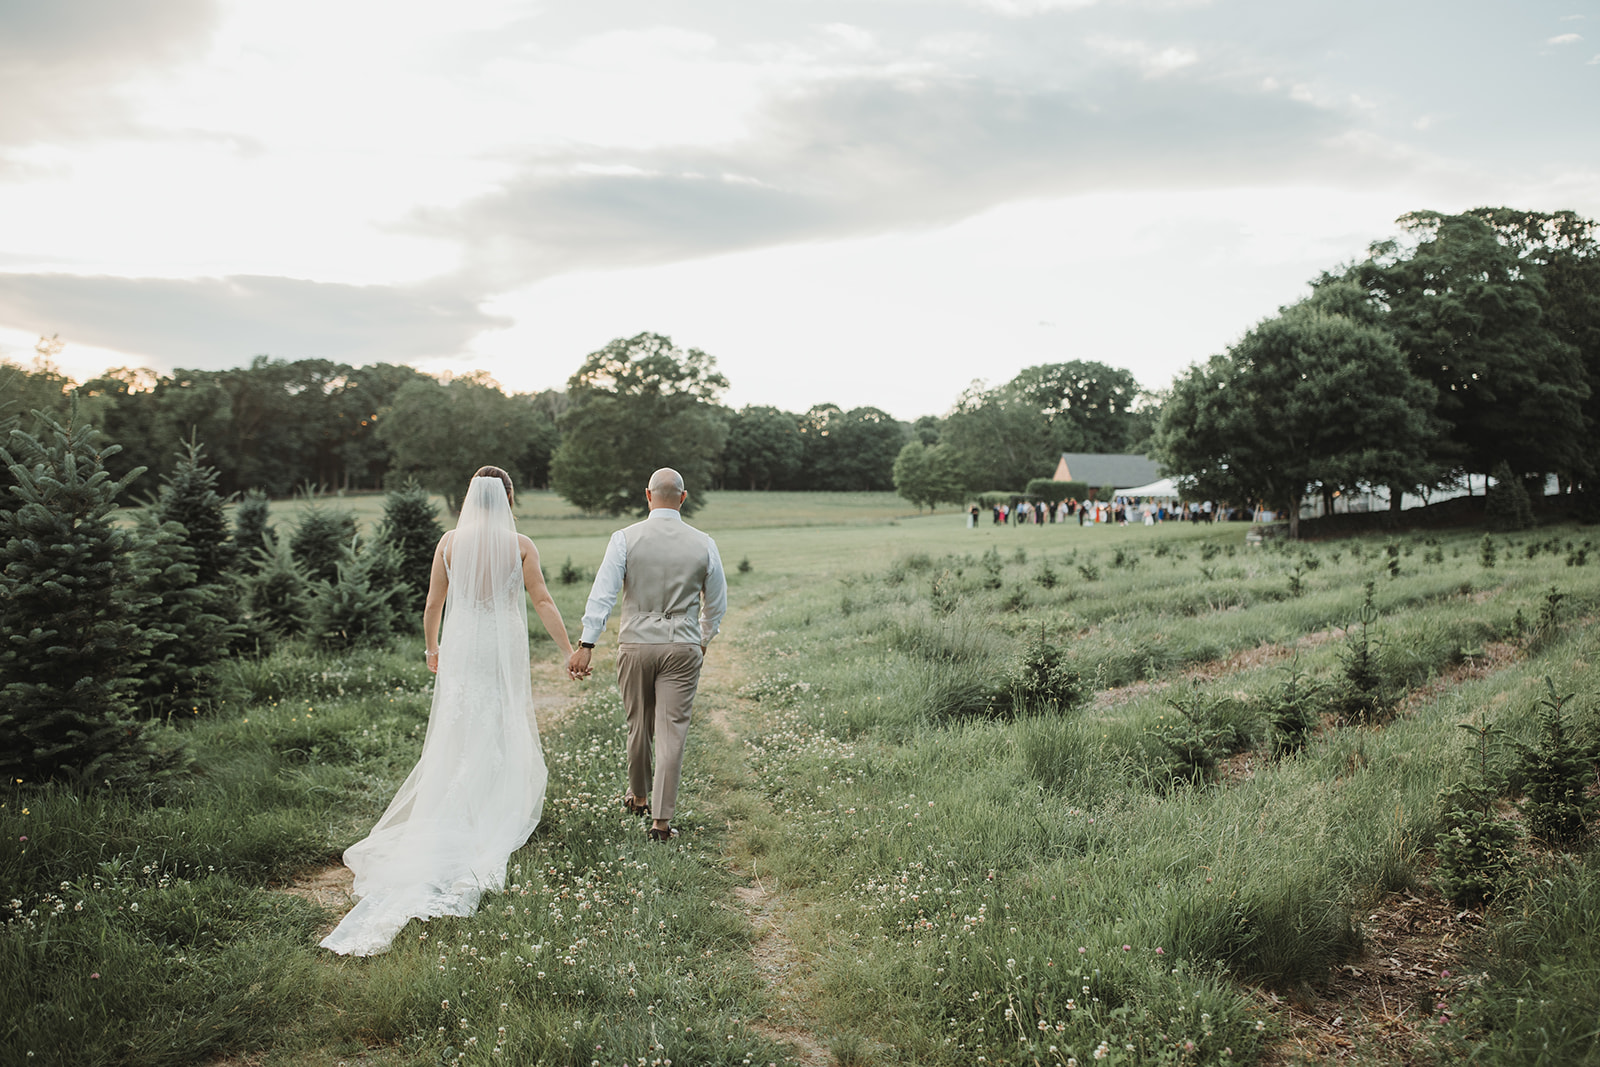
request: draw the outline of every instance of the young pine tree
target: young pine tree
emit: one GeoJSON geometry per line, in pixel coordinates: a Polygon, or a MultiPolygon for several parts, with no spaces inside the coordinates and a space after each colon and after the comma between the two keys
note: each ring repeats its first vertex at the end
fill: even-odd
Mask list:
{"type": "Polygon", "coordinates": [[[397,580],[402,588],[402,599],[396,606],[403,620],[419,618],[428,588],[434,551],[444,532],[437,518],[437,507],[426,490],[412,480],[388,493],[379,541],[396,552],[397,580]]]}
{"type": "Polygon", "coordinates": [[[1493,530],[1502,531],[1526,529],[1534,524],[1531,500],[1521,478],[1514,475],[1508,463],[1502,460],[1490,474],[1496,483],[1486,490],[1485,514],[1487,526],[1493,530]]]}
{"type": "Polygon", "coordinates": [[[225,655],[238,626],[234,586],[227,581],[201,582],[193,542],[182,523],[164,522],[146,509],[137,526],[138,543],[134,553],[142,605],[136,618],[150,644],[140,663],[134,691],[138,711],[146,717],[160,718],[195,712],[209,699],[215,678],[215,666],[225,655]]]}
{"type": "Polygon", "coordinates": [[[336,582],[338,569],[348,549],[357,536],[355,515],[347,511],[326,509],[312,502],[301,514],[298,526],[289,541],[292,554],[311,581],[336,582]]]}
{"type": "Polygon", "coordinates": [[[236,555],[225,511],[227,501],[215,490],[221,474],[203,461],[204,450],[195,438],[182,443],[178,460],[171,473],[163,476],[154,511],[161,523],[179,523],[183,529],[185,542],[192,552],[196,584],[207,585],[219,582],[231,567],[236,555]]]}
{"type": "Polygon", "coordinates": [[[1594,776],[1593,768],[1580,746],[1570,738],[1563,708],[1570,695],[1559,696],[1552,681],[1546,677],[1547,696],[1541,701],[1539,741],[1533,746],[1518,745],[1520,769],[1526,780],[1527,803],[1525,809],[1532,832],[1549,842],[1564,846],[1575,844],[1583,838],[1596,803],[1587,794],[1587,786],[1594,776]]]}
{"type": "Polygon", "coordinates": [[[248,624],[278,635],[291,636],[304,632],[309,625],[311,614],[311,584],[285,541],[273,541],[263,554],[258,571],[246,579],[246,605],[249,613],[248,624]]]}
{"type": "Polygon", "coordinates": [[[103,465],[118,446],[103,444],[95,430],[71,418],[66,426],[46,417],[37,436],[12,430],[0,454],[10,474],[9,498],[0,509],[0,695],[0,775],[31,782],[54,778],[91,781],[138,780],[159,771],[157,758],[129,706],[134,674],[149,643],[137,620],[142,606],[133,551],[136,534],[113,519],[116,497],[144,467],[114,481],[103,465]]]}
{"type": "Polygon", "coordinates": [[[269,523],[270,506],[267,496],[258,489],[251,489],[244,494],[235,510],[234,542],[237,552],[237,570],[246,575],[257,573],[261,566],[263,553],[269,553],[277,540],[276,531],[269,523]]]}
{"type": "Polygon", "coordinates": [[[395,617],[392,599],[395,594],[395,585],[385,585],[381,572],[385,557],[393,557],[382,546],[358,554],[353,548],[347,548],[336,568],[336,580],[316,583],[309,630],[313,639],[325,647],[335,650],[383,644],[393,633],[395,617]]]}

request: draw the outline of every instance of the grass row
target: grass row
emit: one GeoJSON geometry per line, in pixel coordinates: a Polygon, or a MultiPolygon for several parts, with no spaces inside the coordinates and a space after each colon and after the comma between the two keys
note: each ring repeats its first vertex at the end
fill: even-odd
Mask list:
{"type": "MultiPolygon", "coordinates": [[[[1316,547],[1323,562],[1308,573],[1300,549],[1234,551],[1239,577],[1207,572],[1199,551],[1108,566],[1095,578],[1066,579],[1067,558],[1019,552],[989,563],[970,553],[911,555],[875,572],[770,600],[748,658],[774,664],[745,688],[764,708],[750,757],[779,817],[748,846],[810,903],[803,947],[814,953],[825,1027],[870,1035],[867,1046],[888,1062],[1251,1062],[1276,1027],[1253,989],[1296,990],[1361,952],[1361,916],[1386,893],[1428,890],[1442,789],[1468,770],[1466,722],[1491,721],[1505,740],[1533,740],[1545,678],[1578,695],[1569,711],[1591,738],[1596,732],[1600,642],[1592,625],[1600,572],[1502,548],[1495,568],[1481,566],[1476,537],[1458,536],[1416,549],[1391,578],[1383,543],[1316,547]],[[1380,669],[1393,692],[1421,686],[1500,640],[1522,651],[1508,668],[1440,690],[1382,727],[1340,727],[1331,720],[1299,757],[1273,761],[1261,717],[1243,726],[1248,770],[1209,787],[1174,786],[1162,737],[1175,716],[1174,695],[1223,698],[1247,709],[1283,684],[1288,669],[1335,684],[1347,645],[1336,635],[1255,667],[1185,682],[1181,668],[1272,642],[1289,642],[1351,622],[1374,582],[1380,669]],[[992,720],[962,694],[985,692],[1039,631],[1066,645],[1067,661],[1102,684],[1156,681],[1125,700],[1061,715],[992,720]],[[1553,584],[1562,594],[1558,626],[1536,629],[1553,584]],[[1227,582],[1214,609],[1200,614],[1189,605],[1227,582]]],[[[1510,897],[1493,916],[1478,981],[1464,985],[1437,1043],[1489,1063],[1566,1062],[1597,1054],[1592,965],[1600,948],[1592,920],[1575,924],[1576,944],[1563,944],[1539,915],[1552,896],[1571,914],[1594,894],[1593,860],[1543,853],[1526,870],[1547,889],[1510,897]]]]}

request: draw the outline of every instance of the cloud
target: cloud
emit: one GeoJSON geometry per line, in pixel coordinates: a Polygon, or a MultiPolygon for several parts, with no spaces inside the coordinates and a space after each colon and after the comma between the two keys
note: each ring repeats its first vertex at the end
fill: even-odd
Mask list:
{"type": "Polygon", "coordinates": [[[105,347],[146,358],[159,367],[221,368],[263,353],[285,358],[326,358],[348,362],[399,361],[457,354],[478,332],[509,326],[509,321],[482,313],[477,300],[446,280],[407,286],[352,286],[278,277],[240,275],[214,279],[172,279],[14,273],[0,275],[0,322],[41,335],[60,334],[66,341],[105,347]]]}
{"type": "Polygon", "coordinates": [[[1198,55],[1193,49],[1175,46],[1157,47],[1142,41],[1095,36],[1090,38],[1088,42],[1091,47],[1104,54],[1133,62],[1148,78],[1161,77],[1198,62],[1198,55]]]}
{"type": "Polygon", "coordinates": [[[914,79],[840,78],[776,99],[751,124],[754,136],[730,147],[633,152],[601,150],[531,158],[499,189],[454,208],[418,212],[408,228],[463,243],[466,267],[487,291],[575,269],[642,265],[801,240],[818,240],[945,223],[1011,200],[1110,188],[1259,180],[1264,173],[1283,175],[1309,164],[1345,127],[1336,113],[1248,86],[1190,79],[1180,86],[1123,69],[1102,73],[1077,89],[1022,90],[991,79],[951,76],[914,79]]]}
{"type": "Polygon", "coordinates": [[[1548,38],[1546,43],[1552,45],[1563,45],[1581,42],[1583,38],[1580,34],[1574,33],[1565,33],[1548,38]]]}
{"type": "Polygon", "coordinates": [[[131,110],[121,99],[118,88],[133,76],[162,69],[186,57],[201,54],[219,18],[217,0],[0,0],[0,146],[24,144],[98,132],[131,124],[131,110]]]}

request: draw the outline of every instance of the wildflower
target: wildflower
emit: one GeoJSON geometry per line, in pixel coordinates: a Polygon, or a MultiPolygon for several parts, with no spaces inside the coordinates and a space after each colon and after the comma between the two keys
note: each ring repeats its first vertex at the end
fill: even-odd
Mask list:
{"type": "Polygon", "coordinates": [[[1160,955],[1164,955],[1164,948],[1158,946],[1155,950],[1155,954],[1160,955]]]}
{"type": "Polygon", "coordinates": [[[97,980],[100,978],[100,974],[97,972],[93,972],[89,977],[93,980],[97,980]]]}
{"type": "Polygon", "coordinates": [[[1131,951],[1131,945],[1127,944],[1124,944],[1121,949],[1125,952],[1131,951]]]}

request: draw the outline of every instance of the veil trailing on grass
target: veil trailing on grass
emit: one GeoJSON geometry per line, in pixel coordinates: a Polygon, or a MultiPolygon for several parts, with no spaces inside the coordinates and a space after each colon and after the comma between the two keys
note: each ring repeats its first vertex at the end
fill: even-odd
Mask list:
{"type": "Polygon", "coordinates": [[[321,945],[341,954],[368,955],[384,952],[409,918],[473,914],[483,892],[503,889],[509,855],[526,841],[541,817],[547,777],[532,701],[526,604],[518,539],[504,485],[496,478],[473,478],[456,529],[445,537],[445,557],[449,580],[431,712],[421,757],[368,837],[345,851],[344,860],[354,873],[353,894],[360,900],[321,945]]]}

